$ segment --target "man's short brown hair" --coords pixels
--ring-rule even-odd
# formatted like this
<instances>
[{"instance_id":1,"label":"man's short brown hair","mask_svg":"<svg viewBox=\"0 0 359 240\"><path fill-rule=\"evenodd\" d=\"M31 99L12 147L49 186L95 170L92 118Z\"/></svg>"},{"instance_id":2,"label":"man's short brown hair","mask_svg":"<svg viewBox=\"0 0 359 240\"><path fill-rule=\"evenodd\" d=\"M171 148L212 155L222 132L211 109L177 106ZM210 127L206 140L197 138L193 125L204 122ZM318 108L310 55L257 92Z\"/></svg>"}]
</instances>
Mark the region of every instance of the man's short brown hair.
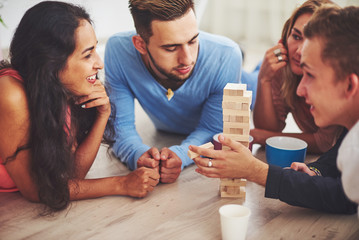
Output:
<instances>
[{"instance_id":1,"label":"man's short brown hair","mask_svg":"<svg viewBox=\"0 0 359 240\"><path fill-rule=\"evenodd\" d=\"M143 38L146 43L153 34L151 24L153 20L166 21L171 21L181 17L185 14L191 9L194 11L194 5L193 0L129 0L129 8L131 12L134 22L137 33Z\"/></svg>"},{"instance_id":2,"label":"man's short brown hair","mask_svg":"<svg viewBox=\"0 0 359 240\"><path fill-rule=\"evenodd\" d=\"M336 73L337 79L342 79L352 73L359 75L359 7L349 6L351 7L342 8L331 6L318 9L304 29L304 34L307 39L319 38L323 45L321 56L323 62L331 65Z\"/></svg>"}]
</instances>

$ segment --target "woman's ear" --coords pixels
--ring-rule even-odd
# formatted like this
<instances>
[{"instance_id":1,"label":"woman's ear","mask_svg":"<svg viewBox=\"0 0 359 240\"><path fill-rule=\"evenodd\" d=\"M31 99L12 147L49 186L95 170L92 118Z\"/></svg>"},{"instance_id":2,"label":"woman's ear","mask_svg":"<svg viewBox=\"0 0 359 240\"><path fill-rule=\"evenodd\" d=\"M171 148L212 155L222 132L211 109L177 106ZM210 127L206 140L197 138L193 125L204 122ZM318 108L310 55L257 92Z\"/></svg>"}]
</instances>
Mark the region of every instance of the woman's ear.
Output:
<instances>
[{"instance_id":1,"label":"woman's ear","mask_svg":"<svg viewBox=\"0 0 359 240\"><path fill-rule=\"evenodd\" d=\"M352 97L359 93L359 76L357 74L353 73L348 76L348 84L346 93L347 97Z\"/></svg>"},{"instance_id":2,"label":"woman's ear","mask_svg":"<svg viewBox=\"0 0 359 240\"><path fill-rule=\"evenodd\" d=\"M132 37L132 41L134 46L140 53L144 55L145 54L147 53L147 49L146 44L142 37L140 35L136 35Z\"/></svg>"}]
</instances>

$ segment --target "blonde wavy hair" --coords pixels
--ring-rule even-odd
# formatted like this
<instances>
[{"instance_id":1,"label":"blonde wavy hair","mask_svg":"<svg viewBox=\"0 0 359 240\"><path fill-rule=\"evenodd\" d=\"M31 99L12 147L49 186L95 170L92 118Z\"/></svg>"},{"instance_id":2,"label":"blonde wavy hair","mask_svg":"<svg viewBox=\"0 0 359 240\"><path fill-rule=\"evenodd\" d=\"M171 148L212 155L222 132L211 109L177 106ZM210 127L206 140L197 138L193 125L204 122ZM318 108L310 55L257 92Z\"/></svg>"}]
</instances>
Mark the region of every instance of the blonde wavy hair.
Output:
<instances>
[{"instance_id":1,"label":"blonde wavy hair","mask_svg":"<svg viewBox=\"0 0 359 240\"><path fill-rule=\"evenodd\" d=\"M281 40L286 49L288 49L288 39L290 36L293 27L296 21L301 15L309 13L309 14L313 14L317 9L326 4L335 4L329 0L309 0L305 2L294 11L289 19L285 23L282 32ZM281 88L281 93L284 100L288 106L292 109L294 109L294 103L298 100L298 96L296 94L296 90L300 82L302 75L295 75L291 69L290 64L287 64L283 69L281 75L282 79L284 79L283 84Z\"/></svg>"}]
</instances>

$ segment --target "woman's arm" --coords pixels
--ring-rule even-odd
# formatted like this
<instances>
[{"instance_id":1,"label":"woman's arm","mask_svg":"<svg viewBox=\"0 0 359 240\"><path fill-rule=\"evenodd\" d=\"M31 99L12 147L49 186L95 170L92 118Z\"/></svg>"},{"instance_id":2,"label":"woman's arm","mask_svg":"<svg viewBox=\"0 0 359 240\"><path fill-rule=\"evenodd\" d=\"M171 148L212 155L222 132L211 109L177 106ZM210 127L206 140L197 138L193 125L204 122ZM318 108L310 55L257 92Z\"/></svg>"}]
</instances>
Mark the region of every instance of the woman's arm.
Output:
<instances>
[{"instance_id":1,"label":"woman's arm","mask_svg":"<svg viewBox=\"0 0 359 240\"><path fill-rule=\"evenodd\" d=\"M10 77L3 77L0 82L0 110L1 114L0 123L0 157L3 162L8 173L23 196L30 201L38 202L39 200L37 187L31 173L30 161L31 157L31 149L26 149L18 152L15 158L6 161L9 157L14 156L14 154L19 147L24 146L28 143L29 123L29 115L26 95L22 83ZM149 192L158 184L159 173L151 169L141 168L125 176L97 179L92 180L74 179L69 182L70 200L92 198L110 195L127 195L137 197L143 197ZM85 141L88 145L79 146L79 151L86 151L86 146L91 148L91 139L96 142L95 146L99 146L102 137L104 126L104 121L102 117L99 117L94 125L93 129ZM85 152L80 160L86 159L90 156L94 158L98 152L90 149L88 156Z\"/></svg>"},{"instance_id":2,"label":"woman's arm","mask_svg":"<svg viewBox=\"0 0 359 240\"><path fill-rule=\"evenodd\" d=\"M30 174L30 153L29 149L23 150L18 153L15 158L11 159L11 158L19 147L24 146L28 143L29 121L29 115L25 91L21 82L9 76L1 77L0 86L0 111L1 115L0 120L0 157L8 173L24 197L31 201L38 201L38 190Z\"/></svg>"},{"instance_id":3,"label":"woman's arm","mask_svg":"<svg viewBox=\"0 0 359 240\"><path fill-rule=\"evenodd\" d=\"M86 175L93 163L95 159L101 143L106 126L107 122L111 112L111 108L109 100L104 87L101 82L97 80L93 87L93 91L90 95L82 97L76 102L79 104L84 104L81 106L85 108L90 108L97 107L97 116L95 121L87 136L83 142L77 147L75 152L76 156L76 178L84 179ZM85 102L89 102L84 105Z\"/></svg>"},{"instance_id":4,"label":"woman's arm","mask_svg":"<svg viewBox=\"0 0 359 240\"><path fill-rule=\"evenodd\" d=\"M282 43L280 43L266 51L266 53L262 63L258 77L257 93L256 100L253 112L253 119L255 127L258 128L265 129L273 131L281 131L280 127L278 117L274 107L273 101L272 90L272 82L279 77L279 70L283 68L286 64L287 58L286 54L287 52ZM274 52L275 49L280 49L282 54L283 61L278 61L278 59Z\"/></svg>"}]
</instances>

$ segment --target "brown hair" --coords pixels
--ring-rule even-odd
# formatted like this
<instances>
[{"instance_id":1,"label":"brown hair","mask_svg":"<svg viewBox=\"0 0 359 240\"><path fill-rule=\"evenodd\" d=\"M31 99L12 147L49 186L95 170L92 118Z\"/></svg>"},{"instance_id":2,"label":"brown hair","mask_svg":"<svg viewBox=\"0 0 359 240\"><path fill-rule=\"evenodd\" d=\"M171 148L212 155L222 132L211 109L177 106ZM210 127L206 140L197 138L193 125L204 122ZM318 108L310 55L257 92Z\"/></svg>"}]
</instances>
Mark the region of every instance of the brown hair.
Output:
<instances>
[{"instance_id":1,"label":"brown hair","mask_svg":"<svg viewBox=\"0 0 359 240\"><path fill-rule=\"evenodd\" d=\"M327 6L319 9L313 16L303 31L306 38L311 39L318 37L322 42L323 46L321 56L322 61L331 65L335 71L337 79L343 79L348 75L352 73L359 75L359 41L358 43L359 35L359 7L350 6L352 7L340 8L331 6Z\"/></svg>"},{"instance_id":2,"label":"brown hair","mask_svg":"<svg viewBox=\"0 0 359 240\"><path fill-rule=\"evenodd\" d=\"M151 24L153 20L167 21L171 21L181 17L185 14L191 9L194 11L194 5L193 0L129 0L129 8L131 12L134 22L137 33L141 36L146 43L153 34Z\"/></svg>"},{"instance_id":3,"label":"brown hair","mask_svg":"<svg viewBox=\"0 0 359 240\"><path fill-rule=\"evenodd\" d=\"M282 32L281 40L284 46L288 49L288 45L287 41L291 33L291 31L296 21L301 15L309 13L309 14L313 14L318 8L324 4L329 4L327 3L333 4L333 2L329 0L309 0L305 2L294 11L291 16L284 25ZM290 108L294 109L294 103L297 99L296 90L298 86L302 76L296 75L293 73L289 64L287 64L282 71L282 78L284 79L283 84L281 89L281 93L286 103Z\"/></svg>"}]
</instances>

